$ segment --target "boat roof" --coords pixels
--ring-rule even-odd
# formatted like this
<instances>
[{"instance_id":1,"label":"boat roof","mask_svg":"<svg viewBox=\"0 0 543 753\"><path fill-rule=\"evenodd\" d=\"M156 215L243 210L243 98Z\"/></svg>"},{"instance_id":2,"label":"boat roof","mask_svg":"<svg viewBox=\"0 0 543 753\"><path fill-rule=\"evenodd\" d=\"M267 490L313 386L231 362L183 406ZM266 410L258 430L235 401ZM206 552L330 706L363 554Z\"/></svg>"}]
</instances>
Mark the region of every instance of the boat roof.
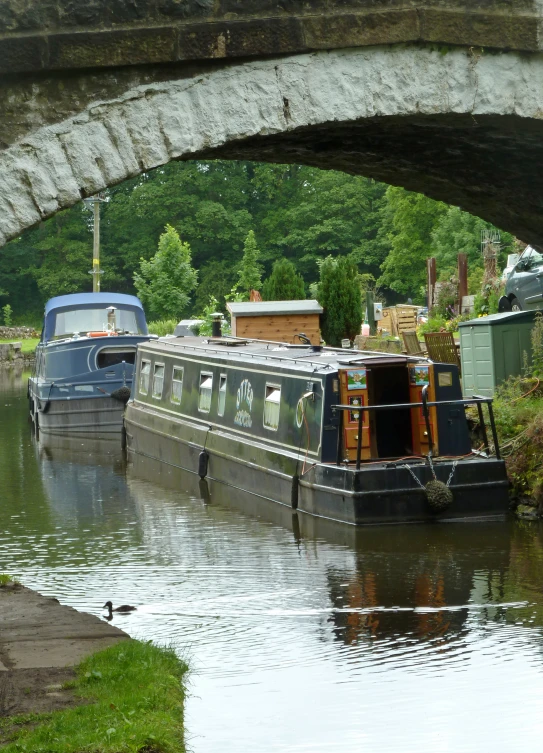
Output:
<instances>
[{"instance_id":1,"label":"boat roof","mask_svg":"<svg viewBox=\"0 0 543 753\"><path fill-rule=\"evenodd\" d=\"M284 301L234 302L227 302L227 310L235 317L250 316L258 316L296 313L297 314L321 314L324 308L315 300L288 300Z\"/></svg>"},{"instance_id":2,"label":"boat roof","mask_svg":"<svg viewBox=\"0 0 543 753\"><path fill-rule=\"evenodd\" d=\"M428 359L406 355L325 347L319 350L309 345L293 345L285 343L229 337L213 338L168 336L155 341L143 343L138 346L140 350L176 354L198 358L203 357L212 361L236 363L273 365L279 370L285 369L313 373L328 373L343 368L358 368L366 366L387 365L423 362L429 363Z\"/></svg>"},{"instance_id":3,"label":"boat roof","mask_svg":"<svg viewBox=\"0 0 543 753\"><path fill-rule=\"evenodd\" d=\"M143 310L143 306L138 298L134 296L125 294L101 292L99 293L77 293L64 295L55 297L48 300L45 306L45 317L51 312L58 309L78 309L84 307L97 307L119 306L137 308Z\"/></svg>"},{"instance_id":4,"label":"boat roof","mask_svg":"<svg viewBox=\"0 0 543 753\"><path fill-rule=\"evenodd\" d=\"M147 334L147 326L142 304L137 297L125 294L100 292L102 293L83 293L69 294L52 298L46 303L42 338L45 342L53 337L57 314L71 310L92 309L97 308L101 309L111 306L122 309L134 311L140 331Z\"/></svg>"}]
</instances>

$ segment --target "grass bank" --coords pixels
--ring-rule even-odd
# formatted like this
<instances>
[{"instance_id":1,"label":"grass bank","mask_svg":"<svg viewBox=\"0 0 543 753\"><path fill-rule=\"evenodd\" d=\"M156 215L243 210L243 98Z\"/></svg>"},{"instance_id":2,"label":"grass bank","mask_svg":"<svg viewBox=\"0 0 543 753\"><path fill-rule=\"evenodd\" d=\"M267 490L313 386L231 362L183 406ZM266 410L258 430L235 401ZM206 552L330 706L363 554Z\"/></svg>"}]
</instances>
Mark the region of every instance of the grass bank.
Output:
<instances>
[{"instance_id":1,"label":"grass bank","mask_svg":"<svg viewBox=\"0 0 543 753\"><path fill-rule=\"evenodd\" d=\"M538 376L510 378L497 389L494 401L494 410L501 452L505 459L508 475L511 485L511 494L515 504L531 506L539 514L543 514L543 382Z\"/></svg>"},{"instance_id":2,"label":"grass bank","mask_svg":"<svg viewBox=\"0 0 543 753\"><path fill-rule=\"evenodd\" d=\"M184 693L183 680L188 669L172 650L133 640L126 640L83 661L76 669L76 679L68 684L80 705L58 712L9 717L0 720L0 743L3 753L144 753L179 753L185 751L184 738Z\"/></svg>"},{"instance_id":3,"label":"grass bank","mask_svg":"<svg viewBox=\"0 0 543 753\"><path fill-rule=\"evenodd\" d=\"M39 341L39 338L30 338L26 339L0 339L0 343L8 343L21 342L21 349L22 353L27 354L35 353L34 352Z\"/></svg>"}]
</instances>

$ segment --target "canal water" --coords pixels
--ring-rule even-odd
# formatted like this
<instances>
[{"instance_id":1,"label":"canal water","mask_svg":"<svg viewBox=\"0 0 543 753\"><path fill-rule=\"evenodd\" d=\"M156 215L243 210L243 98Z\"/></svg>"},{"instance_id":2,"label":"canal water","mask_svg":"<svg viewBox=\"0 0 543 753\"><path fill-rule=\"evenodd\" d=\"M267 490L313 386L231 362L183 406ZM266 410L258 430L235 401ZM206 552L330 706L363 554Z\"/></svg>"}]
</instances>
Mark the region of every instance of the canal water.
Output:
<instances>
[{"instance_id":1,"label":"canal water","mask_svg":"<svg viewBox=\"0 0 543 753\"><path fill-rule=\"evenodd\" d=\"M0 570L18 576L25 584L78 609L101 615L104 602L137 604L137 612L113 620L133 636L173 645L192 666L186 712L187 744L193 753L324 752L370 748L386 752L491 751L497 753L542 745L543 732L543 527L527 522L380 527L359 530L294 515L289 510L242 497L236 490L211 486L162 466L145 462L126 465L116 443L90 446L80 442L37 444L27 421L25 376L5 371L0 377Z\"/></svg>"}]
</instances>

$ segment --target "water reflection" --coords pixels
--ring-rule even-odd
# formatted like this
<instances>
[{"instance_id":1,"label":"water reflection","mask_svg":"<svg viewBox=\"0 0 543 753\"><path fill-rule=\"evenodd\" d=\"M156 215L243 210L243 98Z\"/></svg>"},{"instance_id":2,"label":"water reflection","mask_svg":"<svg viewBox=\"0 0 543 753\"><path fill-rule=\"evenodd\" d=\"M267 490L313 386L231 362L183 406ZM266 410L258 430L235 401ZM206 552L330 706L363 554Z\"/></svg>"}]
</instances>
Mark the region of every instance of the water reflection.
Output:
<instances>
[{"instance_id":1,"label":"water reflection","mask_svg":"<svg viewBox=\"0 0 543 753\"><path fill-rule=\"evenodd\" d=\"M26 583L69 604L103 616L104 601L135 604L139 611L112 619L135 636L171 642L189 656L194 669L187 709L187 736L195 753L214 751L330 751L376 744L382 751L486 750L504 751L539 743L543 718L538 697L543 690L543 597L541 591L543 531L539 525L507 523L354 528L301 515L140 457L126 467L119 447L84 443L35 443L27 424L24 381L0 382L0 568L21 576Z\"/></svg>"}]
</instances>

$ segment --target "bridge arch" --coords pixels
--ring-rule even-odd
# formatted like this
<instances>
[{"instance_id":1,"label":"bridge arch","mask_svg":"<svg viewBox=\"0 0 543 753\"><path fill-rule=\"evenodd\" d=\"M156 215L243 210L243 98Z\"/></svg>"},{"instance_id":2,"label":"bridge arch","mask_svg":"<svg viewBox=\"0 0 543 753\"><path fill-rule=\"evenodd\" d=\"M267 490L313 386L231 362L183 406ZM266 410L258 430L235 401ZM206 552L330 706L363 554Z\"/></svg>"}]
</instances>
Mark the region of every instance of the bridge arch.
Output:
<instances>
[{"instance_id":1,"label":"bridge arch","mask_svg":"<svg viewBox=\"0 0 543 753\"><path fill-rule=\"evenodd\" d=\"M94 193L172 160L216 157L304 163L375 177L461 206L534 243L543 241L543 177L539 166L543 156L543 55L512 52L489 54L473 48L433 49L429 46L399 45L303 54L284 58L245 62L189 78L135 87L114 99L94 103L75 116L41 128L0 153L0 245L36 223Z\"/></svg>"}]
</instances>

